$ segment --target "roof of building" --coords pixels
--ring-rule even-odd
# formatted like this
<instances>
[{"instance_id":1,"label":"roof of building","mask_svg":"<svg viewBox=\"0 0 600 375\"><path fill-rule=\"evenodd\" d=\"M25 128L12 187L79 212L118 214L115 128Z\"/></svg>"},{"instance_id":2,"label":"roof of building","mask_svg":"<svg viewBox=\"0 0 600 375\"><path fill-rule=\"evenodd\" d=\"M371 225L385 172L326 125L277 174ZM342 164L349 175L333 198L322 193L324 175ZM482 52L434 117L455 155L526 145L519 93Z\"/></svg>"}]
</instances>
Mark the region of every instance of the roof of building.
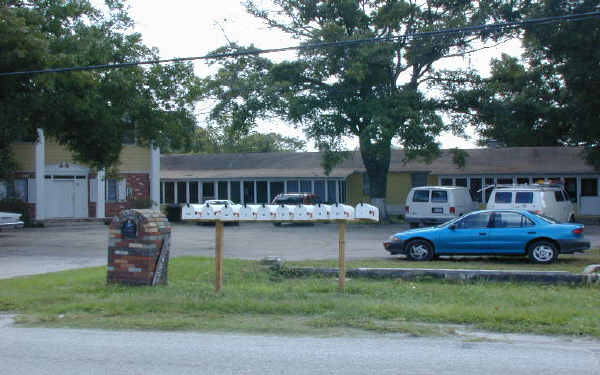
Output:
<instances>
[{"instance_id":1,"label":"roof of building","mask_svg":"<svg viewBox=\"0 0 600 375\"><path fill-rule=\"evenodd\" d=\"M573 147L508 147L504 148L484 148L464 150L467 154L464 168L460 168L453 160L454 154L451 150L443 150L442 155L430 163L419 160L404 161L405 153L400 150L393 150L390 165L390 172L427 172L435 175L530 174L558 174L567 175L597 173L582 157L583 148ZM281 152L277 153L212 154L170 154L161 156L161 178L166 179L218 179L241 178L319 178L325 177L321 161L321 152ZM359 152L351 152L350 157L332 170L329 177L345 178L355 172L364 172L365 168Z\"/></svg>"}]
</instances>

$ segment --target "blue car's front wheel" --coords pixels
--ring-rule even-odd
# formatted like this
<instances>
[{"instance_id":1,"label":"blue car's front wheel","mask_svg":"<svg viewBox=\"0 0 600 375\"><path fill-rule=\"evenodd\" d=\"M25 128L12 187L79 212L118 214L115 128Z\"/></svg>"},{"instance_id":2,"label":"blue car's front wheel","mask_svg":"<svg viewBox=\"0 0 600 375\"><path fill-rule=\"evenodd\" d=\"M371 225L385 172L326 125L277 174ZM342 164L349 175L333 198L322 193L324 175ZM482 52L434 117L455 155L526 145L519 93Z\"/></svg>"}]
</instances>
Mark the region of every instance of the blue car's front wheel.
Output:
<instances>
[{"instance_id":1,"label":"blue car's front wheel","mask_svg":"<svg viewBox=\"0 0 600 375\"><path fill-rule=\"evenodd\" d=\"M406 255L409 260L416 261L428 261L432 259L434 255L434 251L433 247L429 242L424 240L417 239L411 241L406 244Z\"/></svg>"},{"instance_id":2,"label":"blue car's front wheel","mask_svg":"<svg viewBox=\"0 0 600 375\"><path fill-rule=\"evenodd\" d=\"M552 242L544 240L539 240L529 245L528 250L528 256L531 261L538 263L550 263L555 261L558 256L558 250L556 246Z\"/></svg>"}]
</instances>

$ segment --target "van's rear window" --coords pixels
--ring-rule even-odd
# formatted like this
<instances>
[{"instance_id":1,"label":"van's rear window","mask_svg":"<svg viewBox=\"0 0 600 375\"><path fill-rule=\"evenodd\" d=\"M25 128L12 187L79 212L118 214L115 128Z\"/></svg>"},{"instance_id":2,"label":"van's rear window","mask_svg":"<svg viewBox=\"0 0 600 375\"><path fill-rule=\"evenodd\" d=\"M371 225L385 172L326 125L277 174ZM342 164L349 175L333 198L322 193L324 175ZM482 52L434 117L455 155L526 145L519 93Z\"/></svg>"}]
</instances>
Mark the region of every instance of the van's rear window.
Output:
<instances>
[{"instance_id":1,"label":"van's rear window","mask_svg":"<svg viewBox=\"0 0 600 375\"><path fill-rule=\"evenodd\" d=\"M447 191L442 191L432 190L431 195L431 202L440 203L447 203L448 201Z\"/></svg>"},{"instance_id":2,"label":"van's rear window","mask_svg":"<svg viewBox=\"0 0 600 375\"><path fill-rule=\"evenodd\" d=\"M429 202L429 190L415 190L413 194L413 202Z\"/></svg>"},{"instance_id":3,"label":"van's rear window","mask_svg":"<svg viewBox=\"0 0 600 375\"><path fill-rule=\"evenodd\" d=\"M515 202L518 203L526 204L529 203L533 203L533 192L516 192Z\"/></svg>"},{"instance_id":4,"label":"van's rear window","mask_svg":"<svg viewBox=\"0 0 600 375\"><path fill-rule=\"evenodd\" d=\"M496 192L495 197L495 203L511 203L512 201L512 192Z\"/></svg>"}]
</instances>

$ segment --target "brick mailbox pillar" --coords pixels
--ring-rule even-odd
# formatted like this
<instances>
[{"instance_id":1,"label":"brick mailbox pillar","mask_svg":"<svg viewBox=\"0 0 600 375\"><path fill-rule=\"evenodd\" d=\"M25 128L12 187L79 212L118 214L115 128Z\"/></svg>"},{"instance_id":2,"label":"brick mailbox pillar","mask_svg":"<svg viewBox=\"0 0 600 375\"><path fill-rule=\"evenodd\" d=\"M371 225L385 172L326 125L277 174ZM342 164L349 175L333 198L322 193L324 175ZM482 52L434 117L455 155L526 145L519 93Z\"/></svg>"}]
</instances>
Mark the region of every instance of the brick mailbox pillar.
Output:
<instances>
[{"instance_id":1,"label":"brick mailbox pillar","mask_svg":"<svg viewBox=\"0 0 600 375\"><path fill-rule=\"evenodd\" d=\"M166 217L158 211L146 209L133 209L121 211L112 221L109 230L108 263L107 282L131 285L166 285L170 246L171 228Z\"/></svg>"}]
</instances>

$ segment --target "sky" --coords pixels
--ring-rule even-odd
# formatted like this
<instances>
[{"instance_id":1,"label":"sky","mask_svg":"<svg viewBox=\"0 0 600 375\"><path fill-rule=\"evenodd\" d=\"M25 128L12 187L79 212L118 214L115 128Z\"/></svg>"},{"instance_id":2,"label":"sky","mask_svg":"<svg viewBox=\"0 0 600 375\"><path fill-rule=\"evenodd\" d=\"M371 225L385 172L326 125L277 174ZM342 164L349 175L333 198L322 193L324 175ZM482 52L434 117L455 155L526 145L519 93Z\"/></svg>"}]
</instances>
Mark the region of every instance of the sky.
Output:
<instances>
[{"instance_id":1,"label":"sky","mask_svg":"<svg viewBox=\"0 0 600 375\"><path fill-rule=\"evenodd\" d=\"M159 48L162 59L177 57L202 56L217 48L232 42L242 45L253 44L257 47L263 49L297 45L298 43L281 32L271 30L251 15L247 14L240 0L131 0L126 2L130 5L130 15L135 21L135 31L140 32L146 45ZM491 57L499 57L501 52L508 50L506 45L501 48L491 49L470 57L456 59L453 63L459 65L472 64L485 72ZM259 126L259 132L276 132L289 136L304 138L302 131L277 123L264 123ZM443 148L475 148L475 139L466 140L449 134L443 134L439 140ZM203 78L211 72L203 61L194 62L196 73ZM199 102L198 108L199 116L208 111L210 107ZM290 58L294 55L271 54L267 56L276 59ZM347 147L356 148L357 140L348 140ZM307 142L308 150L313 150L311 142ZM268 0L257 0L257 3L268 3ZM514 45L508 47L514 52Z\"/></svg>"}]
</instances>

